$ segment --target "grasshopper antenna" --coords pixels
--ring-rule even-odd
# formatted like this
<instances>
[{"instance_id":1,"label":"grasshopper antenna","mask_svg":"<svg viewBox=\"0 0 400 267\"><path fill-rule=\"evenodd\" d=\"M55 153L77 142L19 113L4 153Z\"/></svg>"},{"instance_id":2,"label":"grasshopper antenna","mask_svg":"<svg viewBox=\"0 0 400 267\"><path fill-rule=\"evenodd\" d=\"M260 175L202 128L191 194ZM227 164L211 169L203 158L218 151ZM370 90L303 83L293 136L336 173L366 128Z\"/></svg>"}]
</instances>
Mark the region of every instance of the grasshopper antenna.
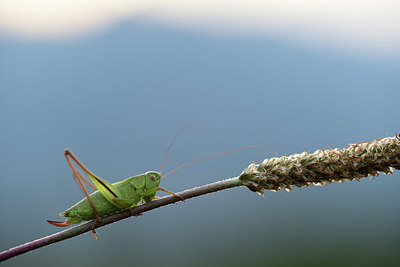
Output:
<instances>
[{"instance_id":1,"label":"grasshopper antenna","mask_svg":"<svg viewBox=\"0 0 400 267\"><path fill-rule=\"evenodd\" d=\"M161 180L168 176L170 174L178 170L179 169L194 163L200 161L217 156L241 150L255 147L268 146L273 146L278 147L280 146L269 144L263 144L259 145L252 145L244 147L231 150L219 153L205 157L195 160L180 166L167 173L166 175L162 176Z\"/></svg>"},{"instance_id":2,"label":"grasshopper antenna","mask_svg":"<svg viewBox=\"0 0 400 267\"><path fill-rule=\"evenodd\" d=\"M163 159L161 168L160 172L160 176L161 176L164 166L167 156L173 144L175 143L176 139L180 136L183 131L185 127L181 127L180 129L175 135L171 141L166 151Z\"/></svg>"}]
</instances>

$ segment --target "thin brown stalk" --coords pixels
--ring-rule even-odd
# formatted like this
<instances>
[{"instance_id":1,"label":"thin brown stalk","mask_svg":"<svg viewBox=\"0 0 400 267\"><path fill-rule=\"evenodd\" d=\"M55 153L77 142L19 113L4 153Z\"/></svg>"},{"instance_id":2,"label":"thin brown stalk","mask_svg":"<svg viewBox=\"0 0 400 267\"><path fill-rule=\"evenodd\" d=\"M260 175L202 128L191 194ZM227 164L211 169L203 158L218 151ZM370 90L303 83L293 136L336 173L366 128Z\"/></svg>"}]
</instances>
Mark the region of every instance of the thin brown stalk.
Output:
<instances>
[{"instance_id":1,"label":"thin brown stalk","mask_svg":"<svg viewBox=\"0 0 400 267\"><path fill-rule=\"evenodd\" d=\"M282 189L289 191L294 187L305 187L313 185L323 185L335 182L343 182L349 180L358 180L363 177L377 176L381 173L390 174L395 169L400 170L400 133L395 136L377 139L369 142L363 142L352 144L347 148L341 149L334 149L318 150L313 153L304 152L285 157L266 159L260 164L252 164L244 170L240 176L224 180L176 193L184 199L187 199L230 188L241 186L246 186L251 190L261 194L266 190L276 191ZM45 237L35 240L0 253L0 262L35 249L68 239L132 216L136 216L150 210L174 203L180 200L178 196L169 195L142 205L102 218L100 223L91 221Z\"/></svg>"},{"instance_id":2,"label":"thin brown stalk","mask_svg":"<svg viewBox=\"0 0 400 267\"><path fill-rule=\"evenodd\" d=\"M77 236L90 231L95 228L99 228L104 226L132 216L137 216L147 211L151 210L174 203L175 203L181 199L172 195L169 195L150 202L133 208L130 210L126 210L101 219L101 223L97 223L94 221L87 222L39 239L27 243L7 250L0 253L0 261L2 261L39 248ZM177 193L180 196L184 199L188 199L202 195L226 189L244 185L237 177L194 188Z\"/></svg>"}]
</instances>

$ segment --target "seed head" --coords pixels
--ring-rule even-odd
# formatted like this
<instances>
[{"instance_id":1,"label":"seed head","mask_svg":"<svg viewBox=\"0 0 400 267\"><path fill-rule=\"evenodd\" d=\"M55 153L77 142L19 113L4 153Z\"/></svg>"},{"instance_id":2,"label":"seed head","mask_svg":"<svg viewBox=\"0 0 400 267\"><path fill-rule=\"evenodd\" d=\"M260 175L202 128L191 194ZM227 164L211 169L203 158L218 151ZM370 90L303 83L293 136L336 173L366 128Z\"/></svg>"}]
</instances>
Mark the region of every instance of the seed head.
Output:
<instances>
[{"instance_id":1,"label":"seed head","mask_svg":"<svg viewBox=\"0 0 400 267\"><path fill-rule=\"evenodd\" d=\"M393 168L400 171L400 132L393 137L380 138L369 142L362 142L355 144L350 144L348 148L340 149L333 149L317 150L313 153L305 152L288 156L276 157L264 160L261 164L252 163L243 171L239 178L251 190L261 194L268 190L276 191L282 189L290 191L295 187L306 187L312 185L320 186L334 182L338 182L342 183L347 180L358 180L363 177L374 176L378 176L380 173L389 174L393 173Z\"/></svg>"}]
</instances>

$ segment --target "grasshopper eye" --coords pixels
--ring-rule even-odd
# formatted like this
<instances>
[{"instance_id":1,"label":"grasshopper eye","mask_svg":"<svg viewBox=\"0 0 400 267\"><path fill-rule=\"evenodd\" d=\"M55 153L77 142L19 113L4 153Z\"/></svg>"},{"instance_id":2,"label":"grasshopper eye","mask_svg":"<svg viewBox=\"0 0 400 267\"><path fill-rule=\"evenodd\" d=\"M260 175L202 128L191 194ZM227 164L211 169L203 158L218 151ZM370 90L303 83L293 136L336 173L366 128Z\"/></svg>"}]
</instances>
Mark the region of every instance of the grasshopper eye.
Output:
<instances>
[{"instance_id":1,"label":"grasshopper eye","mask_svg":"<svg viewBox=\"0 0 400 267\"><path fill-rule=\"evenodd\" d=\"M152 181L155 181L155 176L153 175L151 175L150 178Z\"/></svg>"}]
</instances>

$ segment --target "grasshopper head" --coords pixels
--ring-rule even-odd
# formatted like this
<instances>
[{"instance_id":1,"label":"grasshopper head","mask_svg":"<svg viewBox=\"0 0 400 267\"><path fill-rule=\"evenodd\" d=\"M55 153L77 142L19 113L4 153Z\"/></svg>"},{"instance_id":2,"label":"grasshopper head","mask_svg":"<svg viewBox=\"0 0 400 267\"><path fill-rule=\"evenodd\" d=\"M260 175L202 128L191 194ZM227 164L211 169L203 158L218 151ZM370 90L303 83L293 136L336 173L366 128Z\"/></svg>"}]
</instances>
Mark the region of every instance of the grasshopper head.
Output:
<instances>
[{"instance_id":1,"label":"grasshopper head","mask_svg":"<svg viewBox=\"0 0 400 267\"><path fill-rule=\"evenodd\" d=\"M150 171L145 174L146 175L145 179L146 179L145 183L146 187L146 191L153 189L158 189L161 179L160 173L154 171ZM144 197L145 202L148 202L154 199L156 192L153 193L155 194L151 194Z\"/></svg>"},{"instance_id":2,"label":"grasshopper head","mask_svg":"<svg viewBox=\"0 0 400 267\"><path fill-rule=\"evenodd\" d=\"M146 172L146 184L147 190L155 188L158 188L160 183L161 179L160 173L155 171L149 171L151 172Z\"/></svg>"}]
</instances>

